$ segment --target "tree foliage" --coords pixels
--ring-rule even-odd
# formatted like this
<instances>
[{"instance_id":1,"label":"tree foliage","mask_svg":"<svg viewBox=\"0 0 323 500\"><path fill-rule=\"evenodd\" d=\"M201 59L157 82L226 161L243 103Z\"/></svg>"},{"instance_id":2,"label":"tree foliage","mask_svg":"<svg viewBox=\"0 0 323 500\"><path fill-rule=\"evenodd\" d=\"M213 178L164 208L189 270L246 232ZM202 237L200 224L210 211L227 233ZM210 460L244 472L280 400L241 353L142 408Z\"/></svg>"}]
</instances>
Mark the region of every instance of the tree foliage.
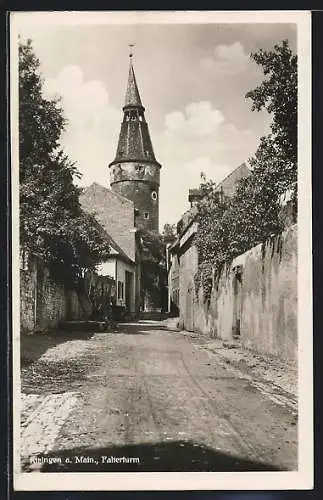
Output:
<instances>
[{"instance_id":1,"label":"tree foliage","mask_svg":"<svg viewBox=\"0 0 323 500\"><path fill-rule=\"evenodd\" d=\"M175 241L176 237L176 224L165 223L163 229L162 234L162 238L165 244L166 243L171 243Z\"/></svg>"},{"instance_id":2,"label":"tree foliage","mask_svg":"<svg viewBox=\"0 0 323 500\"><path fill-rule=\"evenodd\" d=\"M161 283L164 279L164 275L166 271L165 246L162 235L154 231L139 229L138 233L141 243L141 279L142 291L143 297L147 292L152 299L156 303L160 302Z\"/></svg>"},{"instance_id":3,"label":"tree foliage","mask_svg":"<svg viewBox=\"0 0 323 500\"><path fill-rule=\"evenodd\" d=\"M271 235L279 233L283 228L279 216L280 211L279 198L288 188L292 191L295 211L297 199L297 57L292 52L286 40L280 45L275 45L273 51L260 51L250 56L263 68L266 79L255 89L245 95L253 101L252 110L260 111L264 107L273 117L270 135L261 138L259 146L254 157L249 160L250 176L240 180L237 184L235 195L231 199L224 201L220 199L215 183L203 177L200 188L206 194L198 206L198 218L199 224L196 237L199 259L199 268L196 277L196 290L202 282L205 298L209 298L212 285L212 272L218 273L225 263L254 246L262 242Z\"/></svg>"},{"instance_id":4,"label":"tree foliage","mask_svg":"<svg viewBox=\"0 0 323 500\"><path fill-rule=\"evenodd\" d=\"M286 160L296 165L297 161L297 56L294 54L289 46L288 40L284 40L280 45L275 45L273 51L267 51L260 49L258 52L250 54L253 60L262 67L264 74L267 78L257 87L245 95L253 101L252 110L260 111L264 107L272 116L271 132L277 148Z\"/></svg>"},{"instance_id":5,"label":"tree foliage","mask_svg":"<svg viewBox=\"0 0 323 500\"><path fill-rule=\"evenodd\" d=\"M91 269L108 255L109 249L104 231L96 220L81 209L79 198L81 190L75 186L73 179L80 176L78 170L60 148L59 141L66 123L59 99L48 99L43 96L43 80L40 70L40 63L33 50L32 42L28 40L25 44L19 43L19 148L20 162L19 166L20 188L20 231L21 245L32 253L39 254L55 273L55 276L69 282L77 280L86 269Z\"/></svg>"}]
</instances>

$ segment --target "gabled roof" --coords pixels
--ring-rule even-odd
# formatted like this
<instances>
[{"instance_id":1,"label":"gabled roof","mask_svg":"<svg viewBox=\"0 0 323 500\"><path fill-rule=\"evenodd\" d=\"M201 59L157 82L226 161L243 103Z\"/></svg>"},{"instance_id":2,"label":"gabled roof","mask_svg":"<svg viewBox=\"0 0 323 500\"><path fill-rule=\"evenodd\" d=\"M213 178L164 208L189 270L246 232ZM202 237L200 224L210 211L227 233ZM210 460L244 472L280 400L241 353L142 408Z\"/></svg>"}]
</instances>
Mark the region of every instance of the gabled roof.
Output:
<instances>
[{"instance_id":1,"label":"gabled roof","mask_svg":"<svg viewBox=\"0 0 323 500\"><path fill-rule=\"evenodd\" d=\"M224 195L230 197L234 194L236 187L238 181L243 178L250 176L250 169L243 163L235 169L230 173L216 186L215 190L219 192L223 192ZM187 211L183 214L181 218L177 224L177 231L179 235L183 235L196 219L198 212L197 206L193 206ZM189 202L197 198L202 199L205 195L201 189L197 188L189 189Z\"/></svg>"},{"instance_id":2,"label":"gabled roof","mask_svg":"<svg viewBox=\"0 0 323 500\"><path fill-rule=\"evenodd\" d=\"M130 62L128 80L126 93L125 100L125 107L131 106L136 107L143 107L142 104L136 80L132 62L132 59L130 59Z\"/></svg>"},{"instance_id":3,"label":"gabled roof","mask_svg":"<svg viewBox=\"0 0 323 500\"><path fill-rule=\"evenodd\" d=\"M159 167L161 166L156 160L150 136L147 122L146 122L144 113L145 109L142 105L133 67L132 60L130 60L129 74L125 99L125 105L123 109L124 114L119 136L116 154L114 159L108 166L130 161L151 162L156 163Z\"/></svg>"},{"instance_id":4,"label":"gabled roof","mask_svg":"<svg viewBox=\"0 0 323 500\"><path fill-rule=\"evenodd\" d=\"M196 220L198 213L198 207L194 206L191 208L183 214L180 220L178 221L177 226L177 234L180 236L185 232L192 223Z\"/></svg>"},{"instance_id":5,"label":"gabled roof","mask_svg":"<svg viewBox=\"0 0 323 500\"><path fill-rule=\"evenodd\" d=\"M188 198L189 202L196 201L202 199L204 195L204 193L202 189L198 189L194 188L193 189L189 189L189 196Z\"/></svg>"},{"instance_id":6,"label":"gabled roof","mask_svg":"<svg viewBox=\"0 0 323 500\"><path fill-rule=\"evenodd\" d=\"M243 163L235 169L224 178L216 187L216 191L222 191L225 195L230 197L234 194L236 187L238 181L243 178L249 177L251 173L249 169L245 163Z\"/></svg>"},{"instance_id":7,"label":"gabled roof","mask_svg":"<svg viewBox=\"0 0 323 500\"><path fill-rule=\"evenodd\" d=\"M135 262L135 244L134 221L134 205L132 201L97 183L93 183L92 185L86 188L80 196L80 202L83 210L88 213L93 215L103 228L107 235L111 246L120 257L129 262Z\"/></svg>"},{"instance_id":8,"label":"gabled roof","mask_svg":"<svg viewBox=\"0 0 323 500\"><path fill-rule=\"evenodd\" d=\"M111 248L110 255L120 259L128 263L133 264L134 264L134 261L127 256L127 255L122 249L110 235L105 231Z\"/></svg>"}]
</instances>

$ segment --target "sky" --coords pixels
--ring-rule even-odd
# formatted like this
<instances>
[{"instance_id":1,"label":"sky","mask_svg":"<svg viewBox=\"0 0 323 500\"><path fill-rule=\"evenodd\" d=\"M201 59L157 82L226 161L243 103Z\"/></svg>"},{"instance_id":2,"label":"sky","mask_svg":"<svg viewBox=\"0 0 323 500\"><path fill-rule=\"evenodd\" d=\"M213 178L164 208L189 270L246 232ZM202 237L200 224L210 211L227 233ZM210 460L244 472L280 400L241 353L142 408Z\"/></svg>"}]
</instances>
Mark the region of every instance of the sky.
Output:
<instances>
[{"instance_id":1,"label":"sky","mask_svg":"<svg viewBox=\"0 0 323 500\"><path fill-rule=\"evenodd\" d=\"M162 164L160 191L160 230L166 222L175 224L188 208L188 190L199 185L201 172L218 183L236 167L245 162L255 153L261 136L268 133L271 118L266 111L252 112L250 99L245 99L246 92L256 87L264 78L262 71L248 55L261 48L269 49L286 38L296 52L296 25L283 23L211 23L157 24L156 20L151 24L106 24L102 21L109 13L102 13L100 22L89 12L86 24L77 22L78 13L63 13L52 22L39 22L33 13L14 14L17 28L23 39L32 38L36 55L40 59L46 97L61 95L67 126L60 143L83 175L80 184L85 187L93 182L109 187L108 164L114 159L122 116L129 64L129 43L135 44L133 61L137 82L150 132L156 158Z\"/></svg>"}]
</instances>

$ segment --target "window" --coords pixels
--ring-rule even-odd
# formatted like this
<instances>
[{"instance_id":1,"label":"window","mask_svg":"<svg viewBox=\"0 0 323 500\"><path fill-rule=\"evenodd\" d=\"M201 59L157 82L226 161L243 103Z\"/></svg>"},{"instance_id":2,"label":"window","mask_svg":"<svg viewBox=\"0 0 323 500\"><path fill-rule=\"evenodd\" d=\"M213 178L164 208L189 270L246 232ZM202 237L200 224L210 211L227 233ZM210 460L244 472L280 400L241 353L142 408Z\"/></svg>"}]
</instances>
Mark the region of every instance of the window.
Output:
<instances>
[{"instance_id":1,"label":"window","mask_svg":"<svg viewBox=\"0 0 323 500\"><path fill-rule=\"evenodd\" d=\"M148 220L149 218L149 213L148 212L144 212L144 219Z\"/></svg>"},{"instance_id":2,"label":"window","mask_svg":"<svg viewBox=\"0 0 323 500\"><path fill-rule=\"evenodd\" d=\"M153 191L151 194L152 199L155 201L157 200L157 195L156 191Z\"/></svg>"},{"instance_id":3,"label":"window","mask_svg":"<svg viewBox=\"0 0 323 500\"><path fill-rule=\"evenodd\" d=\"M120 281L118 281L118 299L123 299L124 297L124 283Z\"/></svg>"}]
</instances>

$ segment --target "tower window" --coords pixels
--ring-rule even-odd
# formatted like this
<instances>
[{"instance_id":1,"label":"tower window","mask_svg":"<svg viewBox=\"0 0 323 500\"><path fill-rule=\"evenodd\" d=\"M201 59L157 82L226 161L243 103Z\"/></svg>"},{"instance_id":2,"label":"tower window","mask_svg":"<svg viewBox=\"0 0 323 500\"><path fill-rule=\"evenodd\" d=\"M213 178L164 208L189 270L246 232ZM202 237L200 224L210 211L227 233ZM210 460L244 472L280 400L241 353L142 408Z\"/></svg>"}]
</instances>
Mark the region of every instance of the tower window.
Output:
<instances>
[{"instance_id":1,"label":"tower window","mask_svg":"<svg viewBox=\"0 0 323 500\"><path fill-rule=\"evenodd\" d=\"M156 191L153 191L151 194L152 199L155 201L157 200L157 195Z\"/></svg>"},{"instance_id":2,"label":"tower window","mask_svg":"<svg viewBox=\"0 0 323 500\"><path fill-rule=\"evenodd\" d=\"M144 212L144 219L148 220L149 218L149 213L148 212Z\"/></svg>"}]
</instances>

